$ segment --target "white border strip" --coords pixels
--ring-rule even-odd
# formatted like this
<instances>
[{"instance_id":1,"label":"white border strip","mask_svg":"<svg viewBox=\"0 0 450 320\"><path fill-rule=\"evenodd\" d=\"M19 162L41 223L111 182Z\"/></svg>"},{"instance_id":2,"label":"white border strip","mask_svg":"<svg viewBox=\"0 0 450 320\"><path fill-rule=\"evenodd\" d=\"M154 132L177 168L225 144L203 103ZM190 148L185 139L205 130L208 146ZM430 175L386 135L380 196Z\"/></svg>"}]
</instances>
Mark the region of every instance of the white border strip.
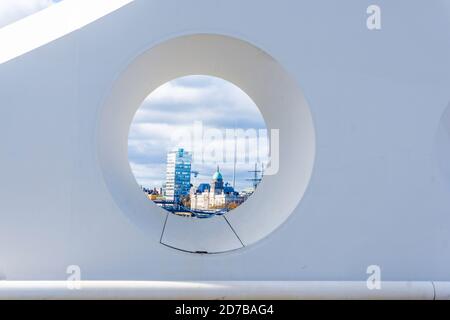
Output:
<instances>
[{"instance_id":1,"label":"white border strip","mask_svg":"<svg viewBox=\"0 0 450 320\"><path fill-rule=\"evenodd\" d=\"M201 282L149 281L82 281L78 282L70 281L0 281L0 299L52 299L56 300L65 299L143 299L160 300L164 299L177 300L189 299L200 300L232 300L253 299L257 300L270 299L365 299L415 299L419 300L450 299L450 282L413 281L409 282L382 282L380 290L368 290L366 282L360 281L349 282L335 281L273 281Z\"/></svg>"}]
</instances>

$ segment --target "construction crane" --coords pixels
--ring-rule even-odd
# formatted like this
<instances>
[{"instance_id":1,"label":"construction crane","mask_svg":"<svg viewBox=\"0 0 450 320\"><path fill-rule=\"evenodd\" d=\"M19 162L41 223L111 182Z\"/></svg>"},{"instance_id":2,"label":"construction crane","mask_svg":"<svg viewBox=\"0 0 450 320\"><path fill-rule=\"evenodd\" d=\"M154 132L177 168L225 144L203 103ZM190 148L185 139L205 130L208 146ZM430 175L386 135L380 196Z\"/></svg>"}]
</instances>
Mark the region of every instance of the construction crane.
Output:
<instances>
[{"instance_id":1,"label":"construction crane","mask_svg":"<svg viewBox=\"0 0 450 320\"><path fill-rule=\"evenodd\" d=\"M194 178L198 178L197 177L199 173L199 171L191 171L191 175L194 175Z\"/></svg>"}]
</instances>

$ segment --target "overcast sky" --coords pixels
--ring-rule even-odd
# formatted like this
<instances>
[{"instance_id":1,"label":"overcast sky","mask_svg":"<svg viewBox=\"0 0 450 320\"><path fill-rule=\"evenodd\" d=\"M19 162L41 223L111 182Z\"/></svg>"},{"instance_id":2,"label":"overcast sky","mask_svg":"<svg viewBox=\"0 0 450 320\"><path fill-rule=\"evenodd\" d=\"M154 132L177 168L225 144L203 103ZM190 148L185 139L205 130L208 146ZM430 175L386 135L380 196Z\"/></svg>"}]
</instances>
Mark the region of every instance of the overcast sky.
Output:
<instances>
[{"instance_id":1,"label":"overcast sky","mask_svg":"<svg viewBox=\"0 0 450 320\"><path fill-rule=\"evenodd\" d=\"M165 180L167 152L178 145L173 139L173 135L181 129L186 129L189 134L196 121L202 121L205 131L210 128L216 128L221 130L238 128L243 129L265 129L265 123L259 110L252 100L241 89L230 83L221 79L207 76L190 76L177 79L165 84L149 95L136 114L130 129L129 138L129 160L139 184L148 187L160 187ZM200 172L199 176L191 182L196 183L210 182L217 165L219 165L225 181L232 183L233 161L207 161L193 164L193 169ZM238 163L237 172L236 189L241 190L252 185L251 182L245 180L253 175L247 171L254 169L255 162Z\"/></svg>"}]
</instances>

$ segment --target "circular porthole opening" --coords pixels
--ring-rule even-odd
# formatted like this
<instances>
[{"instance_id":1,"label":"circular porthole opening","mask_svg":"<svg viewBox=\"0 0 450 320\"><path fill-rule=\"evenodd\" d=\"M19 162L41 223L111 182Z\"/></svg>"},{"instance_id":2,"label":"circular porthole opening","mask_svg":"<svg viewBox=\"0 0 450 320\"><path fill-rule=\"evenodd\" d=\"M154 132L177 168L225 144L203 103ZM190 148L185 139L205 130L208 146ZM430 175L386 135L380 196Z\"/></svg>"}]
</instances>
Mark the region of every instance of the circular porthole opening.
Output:
<instances>
[{"instance_id":1,"label":"circular porthole opening","mask_svg":"<svg viewBox=\"0 0 450 320\"><path fill-rule=\"evenodd\" d=\"M115 81L99 112L97 143L98 159L106 187L123 215L137 228L141 229L151 241L186 252L221 253L243 248L259 241L273 232L292 214L299 213L298 206L306 190L313 170L315 154L315 131L310 109L296 80L271 56L263 50L246 41L228 36L212 34L195 34L177 37L149 47L146 51L136 56ZM148 95L166 82L189 75L208 75L229 81L243 90L258 106L268 130L270 155L268 163L264 168L264 176L256 191L243 204L223 215L216 215L206 219L184 218L171 213L157 206L141 191L130 165L130 126L139 107ZM219 169L224 181L231 183L232 179L219 164ZM210 184L217 167L215 163L208 177ZM150 111L148 116L159 117L159 113ZM247 160L251 172L255 165ZM250 172L246 179L254 179L254 174ZM225 127L234 129L234 122ZM262 161L256 171L261 171ZM235 116L240 114L230 110ZM179 54L186 51L190 54Z\"/></svg>"},{"instance_id":2,"label":"circular porthole opening","mask_svg":"<svg viewBox=\"0 0 450 320\"><path fill-rule=\"evenodd\" d=\"M264 176L264 170L269 158L269 144L266 124L257 106L245 92L232 83L217 77L202 75L191 75L174 79L160 86L148 95L137 111L130 127L128 139L128 157L131 169L144 197L159 207L178 216L204 219L227 214L249 200L256 191Z\"/></svg>"}]
</instances>

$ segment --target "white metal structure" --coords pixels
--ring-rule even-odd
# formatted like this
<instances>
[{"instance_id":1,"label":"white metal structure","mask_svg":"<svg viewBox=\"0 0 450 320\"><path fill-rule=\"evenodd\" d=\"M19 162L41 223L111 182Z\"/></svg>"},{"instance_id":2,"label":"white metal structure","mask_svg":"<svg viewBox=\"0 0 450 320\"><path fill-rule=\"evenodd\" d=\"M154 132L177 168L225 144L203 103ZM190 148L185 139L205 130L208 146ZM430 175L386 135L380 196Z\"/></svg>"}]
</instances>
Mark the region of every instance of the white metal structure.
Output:
<instances>
[{"instance_id":1,"label":"white metal structure","mask_svg":"<svg viewBox=\"0 0 450 320\"><path fill-rule=\"evenodd\" d=\"M374 300L379 299L391 299L432 300L449 299L450 289L447 283L419 282L384 282L380 290L368 290L365 282L344 282L334 281L318 282L310 281L304 282L292 281L288 282L280 281L243 281L235 282L231 281L201 282L135 281L92 281L73 283L62 281L6 281L0 284L0 299L161 299L178 299L182 300L201 299L228 300L253 299L267 300L272 299L328 299L337 299L341 300L356 299Z\"/></svg>"},{"instance_id":2,"label":"white metal structure","mask_svg":"<svg viewBox=\"0 0 450 320\"><path fill-rule=\"evenodd\" d=\"M379 297L449 298L450 264L450 169L449 92L450 84L450 6L447 1L377 1L383 13L382 30L369 30L366 25L368 2L359 0L279 1L268 0L190 1L161 0L67 0L0 30L0 271L7 280L66 280L68 265L80 266L82 280L107 280L112 282L85 283L89 289L73 293L62 292L63 282L1 282L0 297L103 297L110 296L109 288L116 290L112 297L160 297L181 298L171 288L181 282L194 297L238 297L243 282L231 282L217 291L214 283L199 294L198 285L204 281L290 281L292 291L279 293L276 282L254 283L257 289L242 292L243 296L304 298L313 297ZM169 215L146 200L133 177L127 161L128 128L139 105L151 91L169 80L191 74L203 74L221 77L241 87L258 105L269 129L280 129L279 172L264 179L254 196L227 216L198 221ZM379 292L363 290L368 265L379 265L383 281L401 281ZM307 281L360 281L348 285ZM282 204L265 200L269 197L282 199ZM120 280L157 282L113 282Z\"/></svg>"}]
</instances>

